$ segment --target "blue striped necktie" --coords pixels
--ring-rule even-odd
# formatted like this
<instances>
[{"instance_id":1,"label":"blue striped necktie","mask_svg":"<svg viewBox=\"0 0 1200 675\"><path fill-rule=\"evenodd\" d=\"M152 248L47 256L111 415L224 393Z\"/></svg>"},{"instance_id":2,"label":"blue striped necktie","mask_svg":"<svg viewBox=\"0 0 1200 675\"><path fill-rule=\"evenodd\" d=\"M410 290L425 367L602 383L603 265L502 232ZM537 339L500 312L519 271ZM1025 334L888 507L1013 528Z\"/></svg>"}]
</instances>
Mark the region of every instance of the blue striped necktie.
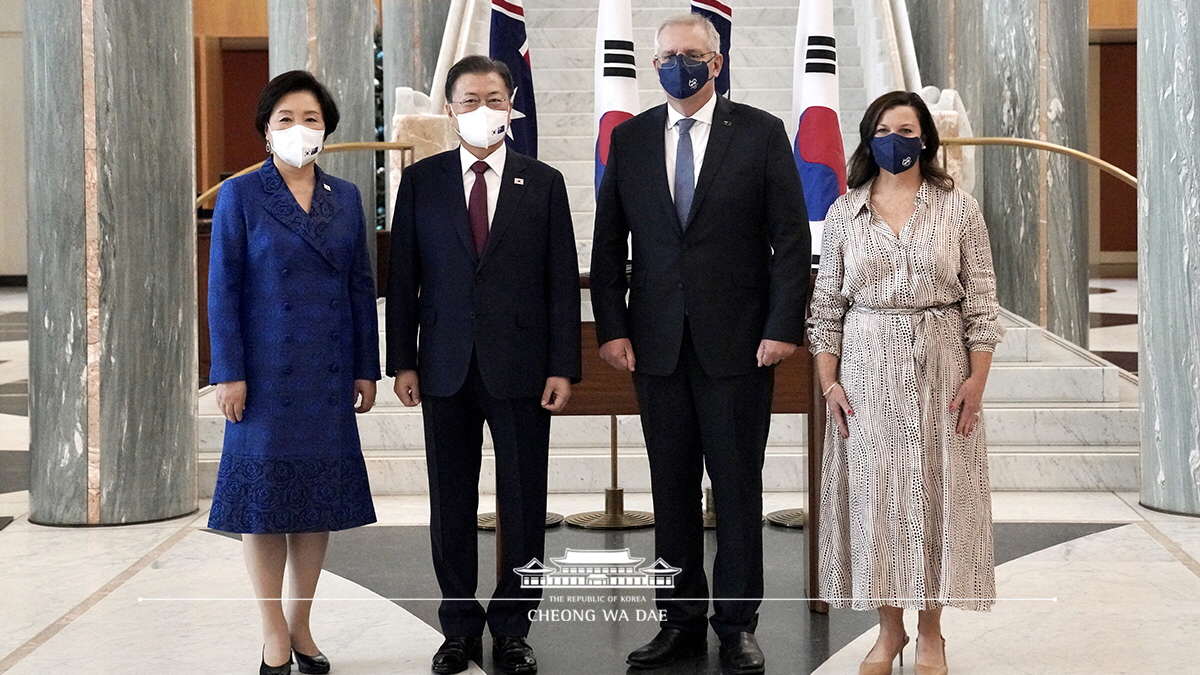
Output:
<instances>
[{"instance_id":1,"label":"blue striped necktie","mask_svg":"<svg viewBox=\"0 0 1200 675\"><path fill-rule=\"evenodd\" d=\"M695 186L693 145L690 136L690 129L696 120L691 118L681 118L676 124L679 133L674 176L674 199L681 228L686 231L688 224L688 219L693 201Z\"/></svg>"}]
</instances>

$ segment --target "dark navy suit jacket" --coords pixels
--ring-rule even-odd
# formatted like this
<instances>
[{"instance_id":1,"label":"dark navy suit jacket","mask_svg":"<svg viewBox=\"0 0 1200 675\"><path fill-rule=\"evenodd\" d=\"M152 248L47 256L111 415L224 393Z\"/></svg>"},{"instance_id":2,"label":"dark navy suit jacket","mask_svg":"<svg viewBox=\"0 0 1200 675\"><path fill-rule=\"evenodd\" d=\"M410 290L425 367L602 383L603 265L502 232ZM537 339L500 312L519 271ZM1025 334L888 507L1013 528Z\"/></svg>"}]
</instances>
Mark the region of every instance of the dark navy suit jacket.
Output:
<instances>
[{"instance_id":1,"label":"dark navy suit jacket","mask_svg":"<svg viewBox=\"0 0 1200 675\"><path fill-rule=\"evenodd\" d=\"M682 228L668 187L665 158L666 104L657 106L617 126L612 135L608 164L598 193L590 286L599 342L630 338L639 373L669 376L676 368L686 316L699 361L710 377L727 377L755 372L757 348L763 339L800 344L803 335L811 251L810 235L801 183L782 121L766 112L719 97L686 230ZM627 282L626 261L632 234L632 275Z\"/></svg>"},{"instance_id":2,"label":"dark navy suit jacket","mask_svg":"<svg viewBox=\"0 0 1200 675\"><path fill-rule=\"evenodd\" d=\"M497 398L541 397L549 376L561 376L577 382L580 376L580 300L577 253L565 184L561 173L544 163L508 150L498 200L485 250L478 258L469 227L459 148L418 161L404 171L398 191L392 227L386 319L386 371L390 376L401 370L418 370L422 395L451 396L463 386L473 352L487 392Z\"/></svg>"}]
</instances>

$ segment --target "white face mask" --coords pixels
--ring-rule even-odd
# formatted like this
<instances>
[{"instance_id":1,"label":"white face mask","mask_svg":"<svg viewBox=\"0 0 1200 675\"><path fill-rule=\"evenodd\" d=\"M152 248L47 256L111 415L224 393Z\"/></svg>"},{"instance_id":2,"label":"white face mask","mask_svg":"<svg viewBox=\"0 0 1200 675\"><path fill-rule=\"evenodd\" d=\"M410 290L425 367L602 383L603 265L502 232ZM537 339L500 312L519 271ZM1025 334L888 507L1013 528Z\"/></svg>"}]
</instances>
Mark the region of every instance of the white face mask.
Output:
<instances>
[{"instance_id":1,"label":"white face mask","mask_svg":"<svg viewBox=\"0 0 1200 675\"><path fill-rule=\"evenodd\" d=\"M482 105L477 110L461 114L455 114L458 124L458 133L466 144L479 148L487 148L501 141L508 130L509 110L495 110Z\"/></svg>"},{"instance_id":2,"label":"white face mask","mask_svg":"<svg viewBox=\"0 0 1200 675\"><path fill-rule=\"evenodd\" d=\"M301 124L297 124L282 130L270 130L270 137L272 149L280 159L292 166L299 168L315 160L317 156L323 147L324 135L324 130L315 130Z\"/></svg>"}]
</instances>

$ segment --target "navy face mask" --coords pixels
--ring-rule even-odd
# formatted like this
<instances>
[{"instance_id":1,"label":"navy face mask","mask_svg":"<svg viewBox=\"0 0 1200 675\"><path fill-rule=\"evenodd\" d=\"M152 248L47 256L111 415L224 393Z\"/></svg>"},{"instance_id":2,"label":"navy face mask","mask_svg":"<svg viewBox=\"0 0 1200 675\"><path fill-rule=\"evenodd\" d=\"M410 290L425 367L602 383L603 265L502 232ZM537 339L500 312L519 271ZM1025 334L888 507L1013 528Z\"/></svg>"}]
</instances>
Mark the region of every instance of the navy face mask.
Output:
<instances>
[{"instance_id":1,"label":"navy face mask","mask_svg":"<svg viewBox=\"0 0 1200 675\"><path fill-rule=\"evenodd\" d=\"M879 167L893 174L900 174L918 165L923 143L919 137L908 137L893 133L885 136L873 138L870 145L873 158Z\"/></svg>"},{"instance_id":2,"label":"navy face mask","mask_svg":"<svg viewBox=\"0 0 1200 675\"><path fill-rule=\"evenodd\" d=\"M677 65L673 68L658 68L658 75L661 85L668 95L676 99L685 99L695 95L709 80L708 62L692 66L685 65L682 58L677 58Z\"/></svg>"}]
</instances>

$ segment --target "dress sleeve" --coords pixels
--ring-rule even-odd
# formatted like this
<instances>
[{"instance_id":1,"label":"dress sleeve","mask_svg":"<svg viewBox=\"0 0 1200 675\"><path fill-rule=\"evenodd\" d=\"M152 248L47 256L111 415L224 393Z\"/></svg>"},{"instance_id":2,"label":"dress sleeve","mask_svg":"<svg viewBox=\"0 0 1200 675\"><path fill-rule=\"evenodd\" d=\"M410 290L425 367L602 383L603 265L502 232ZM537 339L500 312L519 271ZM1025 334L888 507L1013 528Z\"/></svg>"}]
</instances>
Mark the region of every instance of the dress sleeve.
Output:
<instances>
[{"instance_id":1,"label":"dress sleeve","mask_svg":"<svg viewBox=\"0 0 1200 675\"><path fill-rule=\"evenodd\" d=\"M353 258L350 262L350 286L352 321L354 332L354 379L380 380L378 314L376 298L376 287L367 246L367 234L362 208L351 209L358 216L351 219L356 232ZM352 184L353 192L352 206L362 204L358 187Z\"/></svg>"},{"instance_id":2,"label":"dress sleeve","mask_svg":"<svg viewBox=\"0 0 1200 675\"><path fill-rule=\"evenodd\" d=\"M243 281L245 274L247 241L246 224L236 184L228 181L219 191L213 217L209 270L208 314L211 350L210 382L214 384L245 380L245 371L242 314Z\"/></svg>"},{"instance_id":3,"label":"dress sleeve","mask_svg":"<svg viewBox=\"0 0 1200 675\"><path fill-rule=\"evenodd\" d=\"M986 224L974 199L968 198L965 222L960 243L961 253L959 279L965 293L962 302L962 310L964 318L964 338L969 351L994 351L996 346L1003 338L1005 331L998 318L999 306L996 296L996 280Z\"/></svg>"},{"instance_id":4,"label":"dress sleeve","mask_svg":"<svg viewBox=\"0 0 1200 675\"><path fill-rule=\"evenodd\" d=\"M814 354L825 352L840 356L843 336L843 318L850 304L842 294L844 271L844 252L848 214L844 196L833 204L828 213L823 230L821 258L810 307L810 316L807 322L810 351Z\"/></svg>"}]
</instances>

